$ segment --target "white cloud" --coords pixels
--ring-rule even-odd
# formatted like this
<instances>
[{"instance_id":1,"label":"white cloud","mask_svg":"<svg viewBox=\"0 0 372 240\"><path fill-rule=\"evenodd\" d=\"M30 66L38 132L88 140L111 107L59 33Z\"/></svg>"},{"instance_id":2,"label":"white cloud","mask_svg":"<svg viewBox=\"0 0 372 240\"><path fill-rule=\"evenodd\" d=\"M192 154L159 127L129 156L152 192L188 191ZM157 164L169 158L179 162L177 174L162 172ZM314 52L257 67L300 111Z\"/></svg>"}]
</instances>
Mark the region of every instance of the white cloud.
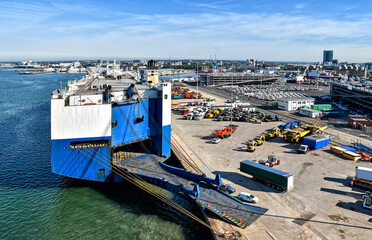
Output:
<instances>
[{"instance_id":1,"label":"white cloud","mask_svg":"<svg viewBox=\"0 0 372 240\"><path fill-rule=\"evenodd\" d=\"M114 17L95 20L67 19L60 17L61 11L70 7L65 5L54 5L52 9L44 6L36 7L21 4L18 9L7 6L7 10L0 10L0 29L6 38L0 39L0 51L7 56L17 52L28 54L52 54L94 55L98 57L102 55L116 56L161 57L206 58L211 54L216 54L221 58L244 59L249 56L262 59L281 60L320 60L322 48L330 47L344 54L345 58L357 56L361 59L371 60L369 55L372 38L369 32L369 28L372 24L372 19L367 16L360 16L356 18L343 20L297 15L252 13L242 14L230 12L209 13L157 14L137 14L121 12L113 12ZM306 5L299 3L295 8L302 8ZM50 21L50 19L58 16L58 21ZM81 5L75 9L85 9ZM351 45L355 50L350 52ZM28 13L27 9L33 10ZM27 45L22 44L27 41Z\"/></svg>"}]
</instances>

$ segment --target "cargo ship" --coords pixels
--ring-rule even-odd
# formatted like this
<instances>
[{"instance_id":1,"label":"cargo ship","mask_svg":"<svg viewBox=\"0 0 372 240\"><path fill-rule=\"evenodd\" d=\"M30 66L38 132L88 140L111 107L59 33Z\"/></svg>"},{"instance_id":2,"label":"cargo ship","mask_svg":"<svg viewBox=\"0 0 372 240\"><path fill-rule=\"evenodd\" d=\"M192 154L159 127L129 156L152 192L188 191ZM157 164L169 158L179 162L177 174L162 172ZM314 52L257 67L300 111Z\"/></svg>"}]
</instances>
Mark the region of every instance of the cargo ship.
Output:
<instances>
[{"instance_id":1,"label":"cargo ship","mask_svg":"<svg viewBox=\"0 0 372 240\"><path fill-rule=\"evenodd\" d=\"M157 186L179 195L196 205L202 210L207 211L224 220L241 228L246 228L267 211L267 209L245 204L238 199L223 191L221 175L217 174L214 178L210 178L203 174L198 174L168 165L164 162L171 156L171 84L158 82L158 71L154 66L154 62L150 61L148 67L139 73L139 79L107 79L103 76L91 74L78 81L69 82L66 89L58 89L52 92L51 103L52 172L71 178L89 180L99 182L115 182L128 181L141 188L168 204L183 212L173 201L160 194L153 186Z\"/></svg>"}]
</instances>

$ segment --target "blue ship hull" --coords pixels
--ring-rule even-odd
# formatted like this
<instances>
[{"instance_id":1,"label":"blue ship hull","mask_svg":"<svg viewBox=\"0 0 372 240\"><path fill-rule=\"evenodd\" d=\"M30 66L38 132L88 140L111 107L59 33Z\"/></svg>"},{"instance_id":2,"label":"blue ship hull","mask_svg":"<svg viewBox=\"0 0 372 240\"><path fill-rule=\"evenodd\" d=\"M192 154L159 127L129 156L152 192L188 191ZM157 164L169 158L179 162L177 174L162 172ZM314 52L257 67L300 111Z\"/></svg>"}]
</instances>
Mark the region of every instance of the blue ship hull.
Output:
<instances>
[{"instance_id":1,"label":"blue ship hull","mask_svg":"<svg viewBox=\"0 0 372 240\"><path fill-rule=\"evenodd\" d=\"M170 148L171 130L171 125L162 126L162 99L145 99L144 100L115 103L112 104L111 128L111 136L107 136L87 138L59 139L52 140L52 172L69 177L88 180L105 182L106 181L113 181L112 174L112 154L121 147L125 147L137 142L147 141L145 149L139 149L142 151L151 153L166 158L170 157L171 152ZM82 148L73 147L78 146Z\"/></svg>"}]
</instances>

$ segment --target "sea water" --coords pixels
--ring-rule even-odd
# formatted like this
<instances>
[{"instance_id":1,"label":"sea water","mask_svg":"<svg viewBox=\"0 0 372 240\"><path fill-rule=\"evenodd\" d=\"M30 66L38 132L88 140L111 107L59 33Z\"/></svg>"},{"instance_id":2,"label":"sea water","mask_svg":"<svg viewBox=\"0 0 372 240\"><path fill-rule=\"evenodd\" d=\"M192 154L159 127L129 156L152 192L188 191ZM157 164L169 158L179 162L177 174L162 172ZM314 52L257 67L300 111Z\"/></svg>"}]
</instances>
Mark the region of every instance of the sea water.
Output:
<instances>
[{"instance_id":1,"label":"sea water","mask_svg":"<svg viewBox=\"0 0 372 240\"><path fill-rule=\"evenodd\" d=\"M50 113L50 102L51 92L59 87L61 82L64 87L68 80L79 80L84 74L78 73L60 73L33 75L19 75L16 71L9 69L0 69L0 239L104 239L206 239L209 235L204 227L129 183L119 184L107 184L72 180L58 175L51 172ZM173 196L177 202L186 208L191 209L190 204L183 199Z\"/></svg>"}]
</instances>

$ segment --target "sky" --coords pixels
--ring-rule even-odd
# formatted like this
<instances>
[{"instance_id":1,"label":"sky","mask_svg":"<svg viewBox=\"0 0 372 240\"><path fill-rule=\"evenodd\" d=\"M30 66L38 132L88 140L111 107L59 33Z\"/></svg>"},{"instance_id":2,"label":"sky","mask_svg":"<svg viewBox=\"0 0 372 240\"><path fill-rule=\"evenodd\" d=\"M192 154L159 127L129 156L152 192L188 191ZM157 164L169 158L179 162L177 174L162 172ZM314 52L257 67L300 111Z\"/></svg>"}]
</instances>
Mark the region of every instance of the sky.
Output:
<instances>
[{"instance_id":1,"label":"sky","mask_svg":"<svg viewBox=\"0 0 372 240\"><path fill-rule=\"evenodd\" d=\"M62 1L34 0L12 1L0 0L0 61L29 60L44 60L121 59L206 59L210 58L240 60L251 58L269 61L298 61L321 62L323 50L334 49L334 58L344 62L372 62L372 1L368 0L351 1L347 0L310 0L306 1L278 0L224 0L218 1L194 0L133 0L129 1L119 0L112 1L92 0L66 0Z\"/></svg>"}]
</instances>

